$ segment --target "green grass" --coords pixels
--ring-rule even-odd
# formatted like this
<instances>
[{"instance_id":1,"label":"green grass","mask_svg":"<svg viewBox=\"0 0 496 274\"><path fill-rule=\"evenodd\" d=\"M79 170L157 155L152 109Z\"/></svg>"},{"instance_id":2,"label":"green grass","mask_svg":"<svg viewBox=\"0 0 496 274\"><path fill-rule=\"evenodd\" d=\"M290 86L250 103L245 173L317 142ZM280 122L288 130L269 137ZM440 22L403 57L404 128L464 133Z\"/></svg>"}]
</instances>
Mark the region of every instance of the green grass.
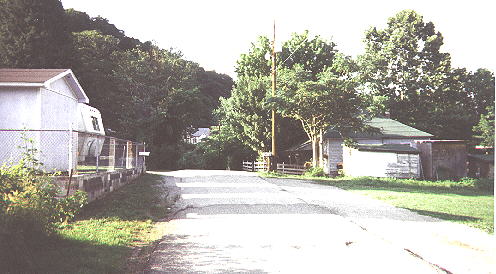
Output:
<instances>
[{"instance_id":1,"label":"green grass","mask_svg":"<svg viewBox=\"0 0 496 274\"><path fill-rule=\"evenodd\" d=\"M349 177L333 178L302 176L289 176L270 173L261 173L261 176L290 178L308 180L321 184L334 186L376 199L384 201L395 206L411 210L420 214L460 223L474 227L490 233L494 233L494 191L489 187L490 181L486 180L465 179L458 181L430 181L405 179L361 177L353 178Z\"/></svg>"},{"instance_id":2,"label":"green grass","mask_svg":"<svg viewBox=\"0 0 496 274\"><path fill-rule=\"evenodd\" d=\"M152 236L154 222L166 216L167 212L167 205L163 203L161 197L162 191L159 187L161 176L146 174L135 181L86 206L76 220L66 225L61 224L57 230L55 235L43 240L42 248L33 252L33 264L37 272L44 273L118 273L126 270L126 261L135 246L149 244L156 239Z\"/></svg>"}]
</instances>

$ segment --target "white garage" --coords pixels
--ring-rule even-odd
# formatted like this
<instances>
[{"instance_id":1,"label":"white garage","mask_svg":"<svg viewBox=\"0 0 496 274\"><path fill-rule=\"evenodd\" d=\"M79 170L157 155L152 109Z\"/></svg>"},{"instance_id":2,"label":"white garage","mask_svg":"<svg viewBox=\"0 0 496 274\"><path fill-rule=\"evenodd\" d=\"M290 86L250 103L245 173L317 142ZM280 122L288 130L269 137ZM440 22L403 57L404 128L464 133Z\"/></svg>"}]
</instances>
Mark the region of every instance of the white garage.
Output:
<instances>
[{"instance_id":1,"label":"white garage","mask_svg":"<svg viewBox=\"0 0 496 274\"><path fill-rule=\"evenodd\" d=\"M22 134L34 141L35 148L40 151L39 158L44 164L44 170L69 170L75 166L77 157L77 149L70 149L76 145L72 141L78 139L71 135L78 134L69 130L77 130L79 115L78 105L90 103L88 98L73 73L70 69L0 69L0 164L19 161L20 156L18 147L24 145Z\"/></svg>"}]
</instances>

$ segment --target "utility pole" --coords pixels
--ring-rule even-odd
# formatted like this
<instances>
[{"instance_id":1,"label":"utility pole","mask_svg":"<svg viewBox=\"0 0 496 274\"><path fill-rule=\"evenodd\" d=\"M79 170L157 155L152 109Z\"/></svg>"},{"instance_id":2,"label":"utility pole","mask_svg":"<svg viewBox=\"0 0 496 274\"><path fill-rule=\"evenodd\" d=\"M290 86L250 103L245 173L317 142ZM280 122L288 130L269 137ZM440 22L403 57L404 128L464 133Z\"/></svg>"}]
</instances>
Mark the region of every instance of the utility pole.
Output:
<instances>
[{"instance_id":1,"label":"utility pole","mask_svg":"<svg viewBox=\"0 0 496 274\"><path fill-rule=\"evenodd\" d=\"M276 138L276 129L277 125L276 118L276 113L274 107L272 109L272 155L270 163L270 170L273 171L277 170L277 159ZM272 53L272 96L276 96L276 63L275 40L275 21L274 19L273 30Z\"/></svg>"}]
</instances>

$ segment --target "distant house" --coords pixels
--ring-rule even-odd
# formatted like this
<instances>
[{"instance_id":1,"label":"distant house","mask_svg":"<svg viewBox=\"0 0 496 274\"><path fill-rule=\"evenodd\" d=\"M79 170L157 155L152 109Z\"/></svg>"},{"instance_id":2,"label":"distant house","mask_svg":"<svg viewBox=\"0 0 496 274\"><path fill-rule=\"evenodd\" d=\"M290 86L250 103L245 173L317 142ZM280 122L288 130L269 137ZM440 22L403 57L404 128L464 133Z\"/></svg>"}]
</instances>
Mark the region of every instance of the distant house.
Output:
<instances>
[{"instance_id":1,"label":"distant house","mask_svg":"<svg viewBox=\"0 0 496 274\"><path fill-rule=\"evenodd\" d=\"M40 158L46 169L67 170L76 164L77 150L70 154L69 145L69 129L77 130L81 119L81 105L88 104L89 100L73 73L70 69L0 69L0 164L18 160L20 156L18 146L23 144L21 133L33 140L36 150L41 151ZM102 128L94 132L103 132L103 127L99 113L94 115L97 121L90 121ZM23 128L30 130L22 133Z\"/></svg>"},{"instance_id":2,"label":"distant house","mask_svg":"<svg viewBox=\"0 0 496 274\"><path fill-rule=\"evenodd\" d=\"M359 146L355 149L348 148L344 151L343 138L338 131L330 129L323 136L324 171L330 175L336 175L341 168L348 171L351 175L370 176L374 176L379 175L397 177L404 171L399 167L404 166L418 166L418 153L407 147L413 147L416 140L429 140L433 135L419 130L389 118L384 118L376 117L365 123L370 127L375 128L378 132L354 132L345 137L351 137ZM382 161L383 170L379 173L374 166L373 168L372 161ZM358 167L357 163L367 163L369 164ZM417 171L409 170L409 174ZM346 151L347 157L342 157ZM409 163L404 163L406 158ZM404 145L402 146L390 146L392 145ZM348 168L344 167L348 162ZM349 157L351 153L354 157ZM394 174L394 170L399 171ZM416 160L417 164L413 164ZM345 158L347 163L344 162Z\"/></svg>"},{"instance_id":3,"label":"distant house","mask_svg":"<svg viewBox=\"0 0 496 274\"><path fill-rule=\"evenodd\" d=\"M200 142L205 138L209 137L211 133L211 132L210 128L198 128L198 130L190 135L186 138L186 142L192 144L196 144Z\"/></svg>"}]
</instances>

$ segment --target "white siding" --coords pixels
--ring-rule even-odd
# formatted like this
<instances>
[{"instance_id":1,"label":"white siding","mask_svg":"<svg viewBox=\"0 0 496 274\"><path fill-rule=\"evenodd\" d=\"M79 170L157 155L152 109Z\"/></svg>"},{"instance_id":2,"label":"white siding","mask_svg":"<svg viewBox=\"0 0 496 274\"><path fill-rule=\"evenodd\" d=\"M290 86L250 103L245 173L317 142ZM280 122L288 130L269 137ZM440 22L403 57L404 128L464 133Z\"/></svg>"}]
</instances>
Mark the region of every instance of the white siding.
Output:
<instances>
[{"instance_id":1,"label":"white siding","mask_svg":"<svg viewBox=\"0 0 496 274\"><path fill-rule=\"evenodd\" d=\"M41 89L41 97L42 129L53 129L60 130L77 129L78 107L78 103L75 95L63 78L54 82L50 85L50 89ZM68 170L69 166L69 133L65 131L58 131L54 132L42 132L40 135L40 142L41 160L47 170ZM73 159L76 159L76 155L73 155Z\"/></svg>"},{"instance_id":2,"label":"white siding","mask_svg":"<svg viewBox=\"0 0 496 274\"><path fill-rule=\"evenodd\" d=\"M343 161L343 140L329 139L327 140L328 144L328 159L327 170L327 174L336 175L337 169L337 165Z\"/></svg>"},{"instance_id":3,"label":"white siding","mask_svg":"<svg viewBox=\"0 0 496 274\"><path fill-rule=\"evenodd\" d=\"M77 127L77 98L63 78L52 83L49 89L41 89L41 109L42 117L41 121L43 129L68 129L72 126L75 130Z\"/></svg>"},{"instance_id":4,"label":"white siding","mask_svg":"<svg viewBox=\"0 0 496 274\"><path fill-rule=\"evenodd\" d=\"M77 101L76 97L64 79L60 79L51 84L50 89L35 87L0 87L0 129L15 129L54 130L69 130L72 123L75 129L77 125ZM40 152L39 159L44 165L44 170L67 170L69 167L69 133L66 131L33 131L24 133L26 137L34 141L34 146ZM23 133L10 131L0 131L0 164L12 162L13 164L20 159L18 146L24 145L21 137ZM73 159L76 159L76 155L72 154Z\"/></svg>"},{"instance_id":5,"label":"white siding","mask_svg":"<svg viewBox=\"0 0 496 274\"><path fill-rule=\"evenodd\" d=\"M399 177L403 178L412 177L419 177L419 158L418 154L408 154L392 152L382 152L360 151L356 149L345 147L343 155L343 170L346 175L353 176L389 177Z\"/></svg>"},{"instance_id":6,"label":"white siding","mask_svg":"<svg viewBox=\"0 0 496 274\"><path fill-rule=\"evenodd\" d=\"M338 139L326 139L325 141L328 146L325 151L329 154L328 161L325 165L324 170L326 174L335 175L337 171L337 163L343 163L343 141ZM359 139L355 141L361 145L369 145L392 144L409 144L415 148L415 140L429 140L429 137L423 137L425 138L420 138L410 139L406 138L402 139Z\"/></svg>"},{"instance_id":7,"label":"white siding","mask_svg":"<svg viewBox=\"0 0 496 274\"><path fill-rule=\"evenodd\" d=\"M39 92L40 88L36 87L0 87L0 129L21 129L25 128L30 129L39 129L41 125L41 116Z\"/></svg>"},{"instance_id":8,"label":"white siding","mask_svg":"<svg viewBox=\"0 0 496 274\"><path fill-rule=\"evenodd\" d=\"M39 87L0 87L0 129L39 129L41 124ZM33 141L35 148L39 148L39 142L40 136L39 132L2 131L0 131L0 166L3 164L17 163L21 157L19 147L24 146L23 137Z\"/></svg>"}]
</instances>

